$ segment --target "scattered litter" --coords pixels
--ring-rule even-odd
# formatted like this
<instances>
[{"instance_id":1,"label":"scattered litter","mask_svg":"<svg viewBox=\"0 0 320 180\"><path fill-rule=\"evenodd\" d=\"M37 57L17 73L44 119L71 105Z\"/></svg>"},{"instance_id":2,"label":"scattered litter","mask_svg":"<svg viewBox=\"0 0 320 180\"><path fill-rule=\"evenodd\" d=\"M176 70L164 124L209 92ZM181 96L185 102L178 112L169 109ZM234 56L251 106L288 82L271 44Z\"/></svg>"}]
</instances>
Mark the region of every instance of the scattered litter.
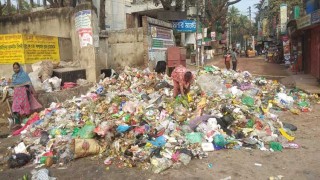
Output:
<instances>
[{"instance_id":1,"label":"scattered litter","mask_svg":"<svg viewBox=\"0 0 320 180\"><path fill-rule=\"evenodd\" d=\"M57 169L64 169L66 164L75 159L89 156L93 156L104 159L103 163L108 166L112 164L119 168L130 167L138 167L142 169L150 169L157 174L172 167L177 168L183 165L188 165L192 159L197 158L201 159L208 157L208 152L229 149L255 149L275 151L281 151L285 148L295 149L300 147L295 143L293 131L298 130L294 125L282 123L276 112L288 110L292 112L306 112L312 110L312 102L320 102L316 96L306 94L296 89L287 89L279 83L259 77L254 77L248 72L241 72L225 71L213 66L209 66L194 72L196 78L187 96L181 96L173 98L172 79L166 75L159 76L155 73L127 67L121 73L114 76L105 78L91 88L87 94L59 103L52 103L50 107L29 117L23 127L12 134L21 136L21 140L12 150L18 153L9 158L10 167L20 167L32 161L38 168L44 166L49 167L55 164ZM70 88L77 84L66 82L62 88ZM255 166L263 166L260 164L255 162ZM230 175L223 180L231 179ZM18 162L17 158L24 160ZM213 167L211 162L208 167Z\"/></svg>"}]
</instances>

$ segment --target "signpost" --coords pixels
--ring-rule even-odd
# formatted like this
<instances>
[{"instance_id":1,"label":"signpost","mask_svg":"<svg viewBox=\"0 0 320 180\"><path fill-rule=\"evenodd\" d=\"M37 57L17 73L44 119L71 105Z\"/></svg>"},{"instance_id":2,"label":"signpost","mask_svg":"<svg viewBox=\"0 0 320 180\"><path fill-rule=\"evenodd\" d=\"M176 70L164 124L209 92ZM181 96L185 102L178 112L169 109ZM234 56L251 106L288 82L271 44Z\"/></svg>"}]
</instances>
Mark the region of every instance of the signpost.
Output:
<instances>
[{"instance_id":1,"label":"signpost","mask_svg":"<svg viewBox=\"0 0 320 180\"><path fill-rule=\"evenodd\" d=\"M173 29L178 32L189 32L191 33L196 32L196 21L194 20L180 20L176 21L173 21L172 24Z\"/></svg>"}]
</instances>

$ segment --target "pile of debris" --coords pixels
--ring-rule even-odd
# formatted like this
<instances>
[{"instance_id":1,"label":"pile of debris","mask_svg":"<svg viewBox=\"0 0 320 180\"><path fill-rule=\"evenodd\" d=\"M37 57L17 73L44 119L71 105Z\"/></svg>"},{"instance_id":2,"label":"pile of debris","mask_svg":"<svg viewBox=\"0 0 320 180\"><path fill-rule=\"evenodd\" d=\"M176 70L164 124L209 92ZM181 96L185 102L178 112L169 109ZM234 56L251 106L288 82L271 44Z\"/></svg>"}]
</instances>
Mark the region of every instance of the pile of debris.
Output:
<instances>
[{"instance_id":1,"label":"pile of debris","mask_svg":"<svg viewBox=\"0 0 320 180\"><path fill-rule=\"evenodd\" d=\"M92 88L88 94L70 100L60 104L52 103L50 107L39 113L34 114L26 120L23 127L12 134L21 136L21 140L17 146L11 150L13 154L9 163L10 167L17 167L22 166L32 160L36 164L51 166L63 166L72 160L91 155L99 155L98 158L103 158L106 165L114 164L118 167L138 167L145 170L151 167L153 172L158 173L173 166L186 165L194 158L203 158L207 156L207 152L225 149L232 149L249 148L267 151L281 151L285 148L299 148L297 144L293 143L296 128L293 124L282 123L276 115L277 111L289 110L296 114L311 110L311 100L317 100L316 95L309 95L297 90L288 90L277 82L259 77L255 78L248 72L225 71L213 66L209 66L195 72L196 80L187 96L172 97L172 81L167 75L159 75L150 71L127 68L117 76L105 79ZM15 162L19 157L25 158L22 164Z\"/></svg>"}]
</instances>

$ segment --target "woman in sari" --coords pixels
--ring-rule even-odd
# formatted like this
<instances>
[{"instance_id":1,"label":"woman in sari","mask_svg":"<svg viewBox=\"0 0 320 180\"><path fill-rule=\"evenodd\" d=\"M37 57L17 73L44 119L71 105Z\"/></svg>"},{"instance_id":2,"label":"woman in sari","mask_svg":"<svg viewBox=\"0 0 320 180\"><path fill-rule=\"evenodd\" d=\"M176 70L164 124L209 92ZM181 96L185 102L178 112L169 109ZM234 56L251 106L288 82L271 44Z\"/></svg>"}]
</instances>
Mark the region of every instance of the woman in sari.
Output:
<instances>
[{"instance_id":1,"label":"woman in sari","mask_svg":"<svg viewBox=\"0 0 320 180\"><path fill-rule=\"evenodd\" d=\"M15 62L13 65L13 69L14 73L12 77L12 87L14 88L13 99L12 109L14 121L18 126L21 122L21 117L30 115L34 110L42 108L41 104L37 101L35 97L34 98L35 91L32 85L30 78L20 65L19 63Z\"/></svg>"},{"instance_id":2,"label":"woman in sari","mask_svg":"<svg viewBox=\"0 0 320 180\"><path fill-rule=\"evenodd\" d=\"M184 67L185 66L179 65L173 71L171 75L174 85L174 97L175 97L180 94L183 96L187 94L190 90L190 87L192 83L194 78L193 74Z\"/></svg>"}]
</instances>

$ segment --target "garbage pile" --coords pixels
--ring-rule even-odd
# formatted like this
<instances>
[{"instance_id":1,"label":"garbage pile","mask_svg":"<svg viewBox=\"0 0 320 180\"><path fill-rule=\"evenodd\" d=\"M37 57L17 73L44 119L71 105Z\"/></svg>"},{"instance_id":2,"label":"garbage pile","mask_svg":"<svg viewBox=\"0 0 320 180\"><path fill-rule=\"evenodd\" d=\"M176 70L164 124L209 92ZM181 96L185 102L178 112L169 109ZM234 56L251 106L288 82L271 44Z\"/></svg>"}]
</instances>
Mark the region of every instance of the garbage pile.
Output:
<instances>
[{"instance_id":1,"label":"garbage pile","mask_svg":"<svg viewBox=\"0 0 320 180\"><path fill-rule=\"evenodd\" d=\"M93 87L88 94L67 101L63 103L52 103L50 107L39 113L35 113L25 121L25 125L20 129L14 132L13 135L21 135L21 142L14 148L11 160L21 157L25 159L22 164L14 165L9 167L21 167L29 161L33 163L48 166L63 166L75 159L93 155L103 158L105 166L114 165L118 167L137 167L143 169L151 169L154 173L159 173L173 166L187 165L193 158L206 158L209 152L224 149L237 149L246 148L259 149L265 151L281 151L285 148L300 148L297 144L293 143L294 133L297 129L294 125L281 122L277 115L277 111L289 110L296 114L311 110L311 100L318 97L306 94L298 90L288 90L279 83L259 77L255 78L248 72L225 71L213 66L209 66L195 72L196 79L189 93L185 96L172 97L172 80L168 77L144 70L128 68L116 76L106 78Z\"/></svg>"}]
</instances>

